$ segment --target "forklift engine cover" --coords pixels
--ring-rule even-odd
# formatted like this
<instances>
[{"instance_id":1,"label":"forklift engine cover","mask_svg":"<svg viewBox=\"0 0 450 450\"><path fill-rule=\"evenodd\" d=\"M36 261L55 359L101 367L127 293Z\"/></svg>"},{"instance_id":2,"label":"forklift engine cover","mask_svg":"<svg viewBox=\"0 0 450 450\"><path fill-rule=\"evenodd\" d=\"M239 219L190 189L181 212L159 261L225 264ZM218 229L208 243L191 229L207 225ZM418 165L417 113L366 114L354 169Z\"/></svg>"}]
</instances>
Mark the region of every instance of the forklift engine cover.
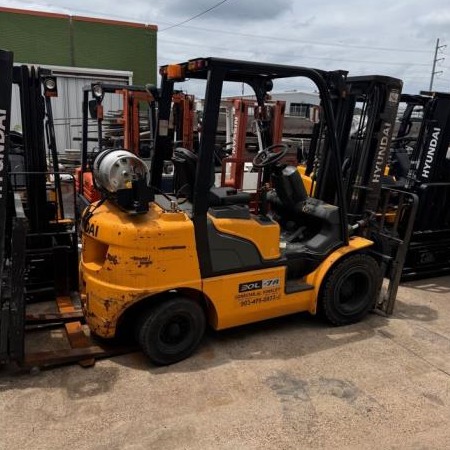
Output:
<instances>
[{"instance_id":1,"label":"forklift engine cover","mask_svg":"<svg viewBox=\"0 0 450 450\"><path fill-rule=\"evenodd\" d=\"M133 181L142 180L148 181L149 177L149 172L146 163L129 151L121 149L109 149L100 153L95 159L93 166L93 172L95 181L99 188L105 190L110 193L114 193L122 189L126 189L130 188Z\"/></svg>"}]
</instances>

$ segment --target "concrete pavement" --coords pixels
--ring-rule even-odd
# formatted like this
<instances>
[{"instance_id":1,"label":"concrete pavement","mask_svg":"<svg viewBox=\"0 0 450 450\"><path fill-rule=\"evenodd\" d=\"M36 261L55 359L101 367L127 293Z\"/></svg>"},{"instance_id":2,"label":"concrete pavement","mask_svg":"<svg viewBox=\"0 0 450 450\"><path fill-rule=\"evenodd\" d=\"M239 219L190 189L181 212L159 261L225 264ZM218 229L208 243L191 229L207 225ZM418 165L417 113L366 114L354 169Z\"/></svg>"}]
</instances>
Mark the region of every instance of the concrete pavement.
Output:
<instances>
[{"instance_id":1,"label":"concrete pavement","mask_svg":"<svg viewBox=\"0 0 450 450\"><path fill-rule=\"evenodd\" d=\"M43 371L37 374L19 373L12 367L0 368L0 448L11 449L33 448L122 449L290 449L306 448L395 449L444 449L450 446L450 277L408 283L400 287L395 315L387 318L372 314L362 323L340 328L331 328L307 315L298 315L217 333L210 331L198 352L190 359L169 367L155 369L139 352L98 362L94 368L84 369L75 365Z\"/></svg>"}]
</instances>

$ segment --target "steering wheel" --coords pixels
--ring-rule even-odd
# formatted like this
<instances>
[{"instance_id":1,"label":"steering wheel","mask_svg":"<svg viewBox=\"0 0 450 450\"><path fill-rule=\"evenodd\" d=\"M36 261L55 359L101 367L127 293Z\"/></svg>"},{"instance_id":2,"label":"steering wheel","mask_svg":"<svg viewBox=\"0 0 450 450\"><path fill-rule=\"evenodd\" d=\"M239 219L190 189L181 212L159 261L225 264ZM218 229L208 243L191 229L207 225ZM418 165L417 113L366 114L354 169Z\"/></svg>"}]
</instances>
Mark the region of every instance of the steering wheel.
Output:
<instances>
[{"instance_id":1,"label":"steering wheel","mask_svg":"<svg viewBox=\"0 0 450 450\"><path fill-rule=\"evenodd\" d=\"M267 167L276 163L284 157L288 151L288 146L285 144L275 144L265 148L255 156L252 162L254 168L262 168Z\"/></svg>"}]
</instances>

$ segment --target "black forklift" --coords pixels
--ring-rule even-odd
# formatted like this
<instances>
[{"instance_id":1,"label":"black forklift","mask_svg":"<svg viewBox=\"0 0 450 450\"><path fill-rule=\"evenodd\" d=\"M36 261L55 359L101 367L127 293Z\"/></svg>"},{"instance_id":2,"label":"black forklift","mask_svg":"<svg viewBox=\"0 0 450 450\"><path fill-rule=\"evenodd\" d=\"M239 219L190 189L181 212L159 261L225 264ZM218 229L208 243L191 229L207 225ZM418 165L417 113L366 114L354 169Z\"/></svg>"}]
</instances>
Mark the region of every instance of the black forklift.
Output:
<instances>
[{"instance_id":1,"label":"black forklift","mask_svg":"<svg viewBox=\"0 0 450 450\"><path fill-rule=\"evenodd\" d=\"M391 142L393 138L397 112L402 88L402 81L391 77L376 75L347 77L346 94L336 106L338 113L339 152L342 163L342 174L349 226L357 228L359 234L374 241L374 251L381 258L385 277L391 281L387 291L380 299L379 308L390 315L393 311L396 294L411 235L418 204L418 196L395 183L386 184L386 176L390 159ZM305 174L314 181L321 169L317 153L321 147L319 143L323 134L319 123L314 126L312 139L305 166Z\"/></svg>"},{"instance_id":2,"label":"black forklift","mask_svg":"<svg viewBox=\"0 0 450 450\"><path fill-rule=\"evenodd\" d=\"M74 190L65 190L59 168L52 109L51 98L57 96L57 79L50 71L32 66L13 66L13 53L0 50L0 93L2 124L1 132L2 162L0 213L1 282L0 361L22 361L24 357L24 338L25 328L29 323L26 316L26 305L47 300L56 301L57 297L68 296L77 289L77 264L78 260L77 223L74 208L66 207L74 197ZM22 127L22 133L10 133L11 98L13 85L18 86ZM36 325L41 323L40 318L34 317Z\"/></svg>"},{"instance_id":3,"label":"black forklift","mask_svg":"<svg viewBox=\"0 0 450 450\"><path fill-rule=\"evenodd\" d=\"M33 66L13 66L13 52L0 50L0 364L14 362L25 367L39 367L77 361L82 365L93 365L95 356L106 356L109 350L90 340L83 332L84 317L81 311L77 294L78 286L78 218L75 206L76 196L73 177L60 171L54 130L51 98L58 96L57 79L49 70ZM26 334L44 330L63 329L71 348L61 349L51 348L51 339L42 347L29 349L25 347ZM12 87L18 86L22 129L21 133L10 130Z\"/></svg>"},{"instance_id":4,"label":"black forklift","mask_svg":"<svg viewBox=\"0 0 450 450\"><path fill-rule=\"evenodd\" d=\"M419 201L417 213L402 275L403 279L423 278L448 274L450 270L450 216L448 211L450 202L450 94L439 92L421 92L420 95L402 95L401 102L405 105L396 136L393 140L389 162L389 176L384 179L385 185L394 185L418 196Z\"/></svg>"},{"instance_id":5,"label":"black forklift","mask_svg":"<svg viewBox=\"0 0 450 450\"><path fill-rule=\"evenodd\" d=\"M419 98L423 109L423 117L417 138L412 145L412 151L409 158L410 163L406 177L402 179L398 176L405 189L416 194L419 198L419 206L407 255L403 272L403 278L426 277L450 273L450 154L449 150L450 142L450 94L439 92L423 92ZM409 160L405 158L403 174ZM397 152L396 160L399 160Z\"/></svg>"}]
</instances>

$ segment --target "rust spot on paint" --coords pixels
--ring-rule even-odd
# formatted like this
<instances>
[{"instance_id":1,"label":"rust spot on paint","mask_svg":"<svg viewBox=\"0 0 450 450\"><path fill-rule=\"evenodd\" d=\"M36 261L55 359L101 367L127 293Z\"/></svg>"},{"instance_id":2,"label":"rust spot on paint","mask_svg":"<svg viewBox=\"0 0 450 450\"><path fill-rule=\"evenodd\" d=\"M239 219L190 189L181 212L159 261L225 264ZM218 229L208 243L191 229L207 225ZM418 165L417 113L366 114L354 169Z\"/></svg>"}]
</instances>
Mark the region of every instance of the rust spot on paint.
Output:
<instances>
[{"instance_id":1,"label":"rust spot on paint","mask_svg":"<svg viewBox=\"0 0 450 450\"><path fill-rule=\"evenodd\" d=\"M152 262L150 258L150 256L144 256L142 257L134 256L130 259L137 263L138 267L144 266L147 267L152 264Z\"/></svg>"},{"instance_id":2,"label":"rust spot on paint","mask_svg":"<svg viewBox=\"0 0 450 450\"><path fill-rule=\"evenodd\" d=\"M119 264L118 263L118 257L116 255L112 255L108 253L107 252L106 258L108 261L115 265Z\"/></svg>"},{"instance_id":3,"label":"rust spot on paint","mask_svg":"<svg viewBox=\"0 0 450 450\"><path fill-rule=\"evenodd\" d=\"M175 250L186 249L186 246L181 246L182 245L178 246L173 246L159 247L158 250Z\"/></svg>"},{"instance_id":4,"label":"rust spot on paint","mask_svg":"<svg viewBox=\"0 0 450 450\"><path fill-rule=\"evenodd\" d=\"M113 301L109 299L105 299L104 301L103 299L103 303L106 311L108 312L113 302Z\"/></svg>"},{"instance_id":5,"label":"rust spot on paint","mask_svg":"<svg viewBox=\"0 0 450 450\"><path fill-rule=\"evenodd\" d=\"M113 326L111 322L111 321L108 320L104 322L103 327L106 332L106 334L109 334L111 328L113 328Z\"/></svg>"}]
</instances>

